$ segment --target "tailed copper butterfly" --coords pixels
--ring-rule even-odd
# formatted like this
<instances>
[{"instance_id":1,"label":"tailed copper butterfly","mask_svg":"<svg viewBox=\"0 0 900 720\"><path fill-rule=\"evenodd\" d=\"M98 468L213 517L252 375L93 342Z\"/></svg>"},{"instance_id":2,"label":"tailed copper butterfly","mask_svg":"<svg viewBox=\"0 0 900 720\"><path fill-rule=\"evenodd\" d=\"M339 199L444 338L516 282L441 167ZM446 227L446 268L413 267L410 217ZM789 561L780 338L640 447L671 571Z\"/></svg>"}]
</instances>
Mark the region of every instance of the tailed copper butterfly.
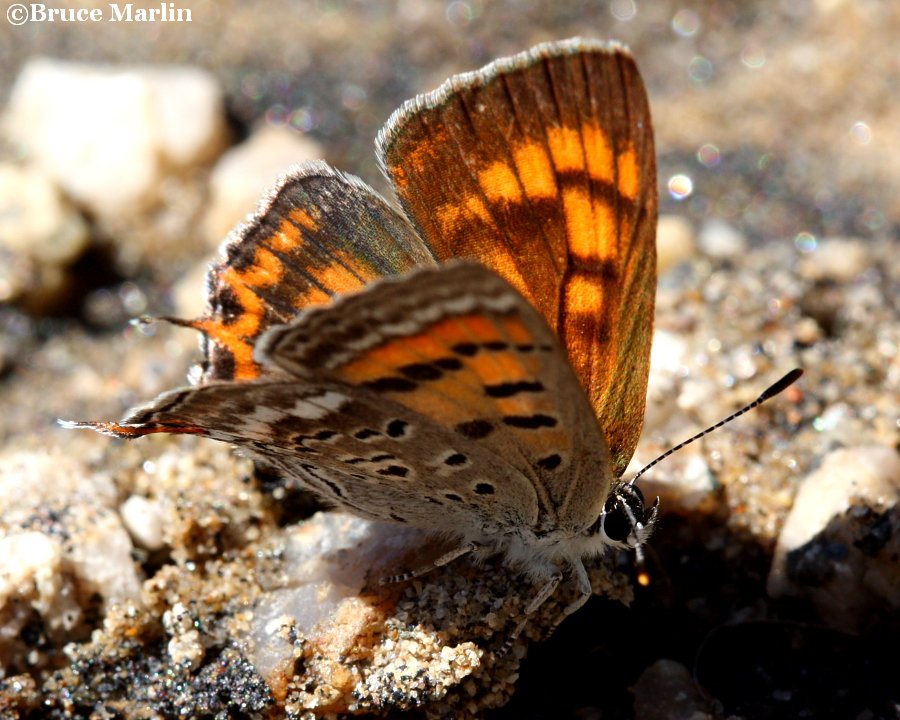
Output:
<instances>
[{"instance_id":1,"label":"tailed copper butterfly","mask_svg":"<svg viewBox=\"0 0 900 720\"><path fill-rule=\"evenodd\" d=\"M378 157L399 201L399 211L359 180L318 162L297 167L282 180L256 216L232 235L208 278L208 314L197 320L177 321L202 331L205 359L195 386L169 391L119 422L66 423L129 439L158 432L195 434L230 442L343 509L363 517L433 529L457 537L460 545L444 561L473 550L499 553L542 583L527 612L533 611L552 594L566 571L574 575L580 594L565 612L581 606L592 590L582 560L613 546L634 547L647 540L657 513L622 476L642 427L654 309L657 196L652 128L646 93L631 55L618 44L575 39L546 44L447 81L437 90L397 109L377 139Z\"/></svg>"}]
</instances>

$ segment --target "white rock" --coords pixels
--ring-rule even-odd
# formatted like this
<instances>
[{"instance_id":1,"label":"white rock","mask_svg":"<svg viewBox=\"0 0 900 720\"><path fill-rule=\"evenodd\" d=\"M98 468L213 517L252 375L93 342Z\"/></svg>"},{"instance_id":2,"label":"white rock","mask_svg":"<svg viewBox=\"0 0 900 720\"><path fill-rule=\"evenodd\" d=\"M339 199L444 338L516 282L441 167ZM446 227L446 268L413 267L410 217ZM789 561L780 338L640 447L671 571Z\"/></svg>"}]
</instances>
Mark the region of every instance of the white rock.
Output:
<instances>
[{"instance_id":1,"label":"white rock","mask_svg":"<svg viewBox=\"0 0 900 720\"><path fill-rule=\"evenodd\" d=\"M57 587L54 581L61 562L62 553L58 542L40 532L30 531L11 535L0 539L0 606L5 605L13 594L25 595L29 591L35 591L40 604L47 605L46 599L56 593Z\"/></svg>"},{"instance_id":2,"label":"white rock","mask_svg":"<svg viewBox=\"0 0 900 720\"><path fill-rule=\"evenodd\" d=\"M166 611L163 616L163 623L168 633L172 636L167 646L168 652L173 663L177 665L185 666L195 669L200 666L205 655L205 650L200 633L194 625L194 620L187 606L180 602L176 602L171 609Z\"/></svg>"},{"instance_id":3,"label":"white rock","mask_svg":"<svg viewBox=\"0 0 900 720\"><path fill-rule=\"evenodd\" d=\"M21 72L12 91L7 127L10 135L73 198L100 215L128 212L154 199L166 166L185 166L202 161L223 145L226 136L220 89L209 74L193 68L150 68L130 67L112 68L44 59L31 60Z\"/></svg>"},{"instance_id":4,"label":"white rock","mask_svg":"<svg viewBox=\"0 0 900 720\"><path fill-rule=\"evenodd\" d=\"M119 511L123 522L130 535L141 546L149 550L158 550L164 546L163 527L165 519L163 510L158 503L138 495L132 495L121 505Z\"/></svg>"},{"instance_id":5,"label":"white rock","mask_svg":"<svg viewBox=\"0 0 900 720\"><path fill-rule=\"evenodd\" d=\"M857 239L837 238L828 238L821 241L813 252L803 256L798 264L798 269L801 275L811 280L832 280L843 283L851 281L864 271L872 262L871 254L865 241Z\"/></svg>"},{"instance_id":6,"label":"white rock","mask_svg":"<svg viewBox=\"0 0 900 720\"><path fill-rule=\"evenodd\" d=\"M131 553L133 545L116 512L109 508L97 508L83 505L73 513L73 527L70 531L74 538L69 554L69 561L82 587L101 596L109 603L116 603L128 600L139 601L141 584Z\"/></svg>"},{"instance_id":7,"label":"white rock","mask_svg":"<svg viewBox=\"0 0 900 720\"><path fill-rule=\"evenodd\" d=\"M15 634L9 635L22 608L37 612L51 635L64 637L82 621L81 603L97 595L108 603L131 600L139 603L141 582L131 554L132 544L114 509L116 490L109 478L88 472L80 463L60 452L20 452L0 453L0 618L14 618L0 629L0 659L9 649L4 643L18 643Z\"/></svg>"},{"instance_id":8,"label":"white rock","mask_svg":"<svg viewBox=\"0 0 900 720\"><path fill-rule=\"evenodd\" d=\"M698 244L701 250L707 255L714 258L725 259L737 257L747 251L747 241L744 235L733 226L725 221L713 219L706 222L701 229L698 238Z\"/></svg>"},{"instance_id":9,"label":"white rock","mask_svg":"<svg viewBox=\"0 0 900 720\"><path fill-rule=\"evenodd\" d=\"M679 215L663 214L658 217L657 238L658 272L662 273L681 262L688 259L696 253L696 244L694 227L688 219Z\"/></svg>"},{"instance_id":10,"label":"white rock","mask_svg":"<svg viewBox=\"0 0 900 720\"><path fill-rule=\"evenodd\" d=\"M663 330L655 329L650 357L651 373L667 375L681 375L688 364L689 352L688 343L680 336L674 333Z\"/></svg>"},{"instance_id":11,"label":"white rock","mask_svg":"<svg viewBox=\"0 0 900 720\"><path fill-rule=\"evenodd\" d=\"M23 531L0 538L0 618L4 619L0 627L0 662L20 640L19 634L24 625L32 619L35 612L42 618L46 632L53 638L63 638L83 618L71 576L66 571L60 540L36 531Z\"/></svg>"},{"instance_id":12,"label":"white rock","mask_svg":"<svg viewBox=\"0 0 900 720\"><path fill-rule=\"evenodd\" d=\"M769 595L777 596L788 590L784 565L786 554L806 543L822 530L834 516L844 513L848 509L853 498L859 498L890 506L900 501L900 458L894 449L882 446L837 449L826 456L819 468L805 479L800 487L789 515L779 536L768 582Z\"/></svg>"},{"instance_id":13,"label":"white rock","mask_svg":"<svg viewBox=\"0 0 900 720\"><path fill-rule=\"evenodd\" d=\"M88 225L72 206L63 199L53 182L36 168L5 164L0 164L0 246L16 253L25 254L47 263L63 264L74 260L85 249L88 239Z\"/></svg>"},{"instance_id":14,"label":"white rock","mask_svg":"<svg viewBox=\"0 0 900 720\"><path fill-rule=\"evenodd\" d=\"M220 242L234 226L245 219L257 206L261 197L291 165L322 157L323 151L317 143L307 137L283 127L263 126L242 144L231 149L220 158L213 171L210 181L211 205L205 220L207 234L212 242Z\"/></svg>"},{"instance_id":15,"label":"white rock","mask_svg":"<svg viewBox=\"0 0 900 720\"><path fill-rule=\"evenodd\" d=\"M401 528L368 521L335 512L319 513L302 524L286 529L288 538L284 553L284 581L264 594L257 603L250 632L250 658L259 673L271 680L292 666L294 659L291 628L295 627L306 640L339 655L349 650L371 622L375 609L359 597L370 573L376 578L396 571L397 559L408 547L422 544L423 532L409 528Z\"/></svg>"},{"instance_id":16,"label":"white rock","mask_svg":"<svg viewBox=\"0 0 900 720\"><path fill-rule=\"evenodd\" d=\"M684 378L681 384L681 389L678 399L678 406L686 413L697 412L703 415L703 411L715 406L716 397L721 394L721 388L717 386L715 382L699 375Z\"/></svg>"},{"instance_id":17,"label":"white rock","mask_svg":"<svg viewBox=\"0 0 900 720\"><path fill-rule=\"evenodd\" d=\"M57 187L49 178L34 167L22 167L10 164L0 164L0 302L16 300L38 313L57 302L67 286L69 276L68 265L80 256L86 247L89 239L87 224L81 216L61 195Z\"/></svg>"},{"instance_id":18,"label":"white rock","mask_svg":"<svg viewBox=\"0 0 900 720\"><path fill-rule=\"evenodd\" d=\"M208 73L195 67L151 67L136 69L145 79L151 90L156 133L156 144L165 161L177 167L190 167L207 162L218 156L225 146L228 136L224 112L224 101L222 91L215 77Z\"/></svg>"}]
</instances>

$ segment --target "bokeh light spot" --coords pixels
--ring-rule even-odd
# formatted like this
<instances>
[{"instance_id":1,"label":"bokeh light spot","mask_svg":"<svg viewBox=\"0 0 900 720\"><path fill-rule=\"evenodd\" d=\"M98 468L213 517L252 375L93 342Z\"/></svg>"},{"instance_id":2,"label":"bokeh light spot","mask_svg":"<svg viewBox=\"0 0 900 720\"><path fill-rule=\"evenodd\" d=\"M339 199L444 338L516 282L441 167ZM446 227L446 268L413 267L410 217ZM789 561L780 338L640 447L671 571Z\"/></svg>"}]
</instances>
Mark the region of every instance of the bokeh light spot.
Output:
<instances>
[{"instance_id":1,"label":"bokeh light spot","mask_svg":"<svg viewBox=\"0 0 900 720\"><path fill-rule=\"evenodd\" d=\"M634 0L614 0L610 5L610 11L614 18L620 21L629 21L633 19L637 13L637 7Z\"/></svg>"},{"instance_id":2,"label":"bokeh light spot","mask_svg":"<svg viewBox=\"0 0 900 720\"><path fill-rule=\"evenodd\" d=\"M694 11L689 9L680 9L674 16L671 23L671 26L674 32L681 37L687 38L696 35L701 26L700 16Z\"/></svg>"},{"instance_id":3,"label":"bokeh light spot","mask_svg":"<svg viewBox=\"0 0 900 720\"><path fill-rule=\"evenodd\" d=\"M765 65L766 61L765 49L759 44L752 42L748 42L743 48L741 52L741 61L748 69L760 69Z\"/></svg>"},{"instance_id":4,"label":"bokeh light spot","mask_svg":"<svg viewBox=\"0 0 900 720\"><path fill-rule=\"evenodd\" d=\"M688 63L688 73L691 80L695 83L700 84L708 82L713 77L714 69L712 63L706 58L702 56L696 56Z\"/></svg>"},{"instance_id":5,"label":"bokeh light spot","mask_svg":"<svg viewBox=\"0 0 900 720\"><path fill-rule=\"evenodd\" d=\"M813 253L817 248L818 244L818 240L813 234L806 231L801 231L795 236L793 241L795 246L800 252L807 253Z\"/></svg>"},{"instance_id":6,"label":"bokeh light spot","mask_svg":"<svg viewBox=\"0 0 900 720\"><path fill-rule=\"evenodd\" d=\"M868 124L859 120L851 126L850 133L851 139L859 145L864 146L870 144L872 140L872 132Z\"/></svg>"},{"instance_id":7,"label":"bokeh light spot","mask_svg":"<svg viewBox=\"0 0 900 720\"><path fill-rule=\"evenodd\" d=\"M690 176L683 174L677 174L670 177L667 184L669 194L674 199L680 201L685 199L693 193L693 182Z\"/></svg>"},{"instance_id":8,"label":"bokeh light spot","mask_svg":"<svg viewBox=\"0 0 900 720\"><path fill-rule=\"evenodd\" d=\"M700 147L697 153L697 159L702 165L708 168L717 167L721 161L721 154L718 147L715 144L707 143Z\"/></svg>"}]
</instances>

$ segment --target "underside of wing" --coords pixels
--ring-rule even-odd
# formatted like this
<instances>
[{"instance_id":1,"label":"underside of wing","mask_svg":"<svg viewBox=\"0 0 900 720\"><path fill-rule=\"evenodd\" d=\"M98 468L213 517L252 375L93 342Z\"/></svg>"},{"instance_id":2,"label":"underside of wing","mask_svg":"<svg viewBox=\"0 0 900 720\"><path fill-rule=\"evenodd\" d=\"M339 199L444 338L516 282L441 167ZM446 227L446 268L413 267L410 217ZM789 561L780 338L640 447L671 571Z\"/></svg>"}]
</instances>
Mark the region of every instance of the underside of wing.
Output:
<instances>
[{"instance_id":1,"label":"underside of wing","mask_svg":"<svg viewBox=\"0 0 900 720\"><path fill-rule=\"evenodd\" d=\"M208 313L198 320L181 322L204 332L205 361L201 381L249 379L259 376L263 369L253 360L253 348L259 336L271 325L287 322L305 307L327 303L335 293L355 292L379 277L401 273L421 264L434 264L434 258L403 217L358 178L340 173L323 162L312 162L294 169L282 179L252 220L237 229L222 247L222 260L211 268L207 281Z\"/></svg>"},{"instance_id":2,"label":"underside of wing","mask_svg":"<svg viewBox=\"0 0 900 720\"><path fill-rule=\"evenodd\" d=\"M562 521L579 530L600 514L612 481L609 455L589 404L549 326L512 285L479 264L453 263L380 280L361 291L300 312L290 323L271 327L258 341L254 361L265 370L258 379L214 382L168 392L117 423L69 423L119 437L135 437L160 432L201 435L235 444L357 514L427 526L428 505L441 506L459 523L474 512L484 534L560 528Z\"/></svg>"},{"instance_id":3,"label":"underside of wing","mask_svg":"<svg viewBox=\"0 0 900 720\"><path fill-rule=\"evenodd\" d=\"M607 437L617 472L621 472L631 457L642 427L655 295L655 232L657 197L653 141L648 99L632 57L620 45L578 40L543 45L475 72L452 78L434 92L414 99L396 112L378 138L379 156L402 206L439 259L462 257L478 259L510 281L539 311L559 337Z\"/></svg>"},{"instance_id":4,"label":"underside of wing","mask_svg":"<svg viewBox=\"0 0 900 720\"><path fill-rule=\"evenodd\" d=\"M144 407L136 409L120 423L72 423L124 438L156 433L189 433L235 444L252 457L281 472L288 481L293 479L331 502L362 517L458 531L479 519L482 533L500 533L509 526L534 526L538 508L531 484L504 459L449 432L440 425L389 398L340 383L264 377L249 381L213 383L169 391Z\"/></svg>"}]
</instances>

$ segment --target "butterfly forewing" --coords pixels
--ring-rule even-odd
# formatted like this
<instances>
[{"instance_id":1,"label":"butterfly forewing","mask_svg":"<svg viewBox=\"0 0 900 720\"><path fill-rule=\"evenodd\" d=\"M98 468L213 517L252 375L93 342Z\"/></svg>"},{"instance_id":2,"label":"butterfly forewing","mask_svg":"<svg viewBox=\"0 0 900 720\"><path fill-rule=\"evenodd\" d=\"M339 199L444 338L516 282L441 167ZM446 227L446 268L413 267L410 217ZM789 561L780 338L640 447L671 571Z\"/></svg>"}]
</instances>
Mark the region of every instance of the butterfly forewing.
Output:
<instances>
[{"instance_id":1,"label":"butterfly forewing","mask_svg":"<svg viewBox=\"0 0 900 720\"><path fill-rule=\"evenodd\" d=\"M655 282L656 180L649 110L644 88L632 59L620 46L584 40L544 45L476 72L453 78L436 91L407 104L393 116L379 138L379 153L401 204L439 258L474 257L503 275L534 304L559 336L607 437L617 475L627 465L641 431L646 389Z\"/></svg>"},{"instance_id":2,"label":"butterfly forewing","mask_svg":"<svg viewBox=\"0 0 900 720\"><path fill-rule=\"evenodd\" d=\"M250 379L259 375L261 368L252 358L255 341L269 326L289 321L302 308L328 302L334 294L359 290L378 277L405 272L414 267L435 262L433 256L402 216L359 179L335 171L322 162L303 165L285 177L256 217L238 231L223 249L223 260L212 268L208 279L208 312L204 318L188 323L204 332L206 361L202 380Z\"/></svg>"}]
</instances>

